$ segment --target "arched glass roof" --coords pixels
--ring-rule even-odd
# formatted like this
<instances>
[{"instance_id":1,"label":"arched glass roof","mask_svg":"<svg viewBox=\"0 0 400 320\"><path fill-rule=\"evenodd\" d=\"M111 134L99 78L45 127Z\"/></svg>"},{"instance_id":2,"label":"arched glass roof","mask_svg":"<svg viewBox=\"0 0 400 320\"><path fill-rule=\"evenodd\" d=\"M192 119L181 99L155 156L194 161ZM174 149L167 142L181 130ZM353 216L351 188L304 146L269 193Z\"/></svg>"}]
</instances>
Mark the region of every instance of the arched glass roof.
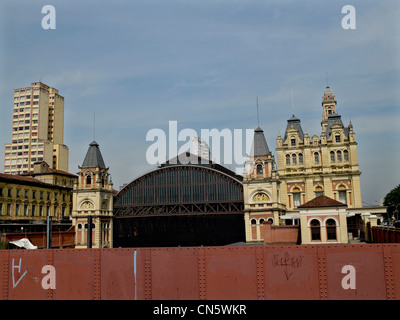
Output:
<instances>
[{"instance_id":1,"label":"arched glass roof","mask_svg":"<svg viewBox=\"0 0 400 320\"><path fill-rule=\"evenodd\" d=\"M114 214L117 216L158 215L220 213L243 213L243 186L239 176L218 165L176 165L164 164L163 166L136 179L126 186L115 196L114 203Z\"/></svg>"}]
</instances>

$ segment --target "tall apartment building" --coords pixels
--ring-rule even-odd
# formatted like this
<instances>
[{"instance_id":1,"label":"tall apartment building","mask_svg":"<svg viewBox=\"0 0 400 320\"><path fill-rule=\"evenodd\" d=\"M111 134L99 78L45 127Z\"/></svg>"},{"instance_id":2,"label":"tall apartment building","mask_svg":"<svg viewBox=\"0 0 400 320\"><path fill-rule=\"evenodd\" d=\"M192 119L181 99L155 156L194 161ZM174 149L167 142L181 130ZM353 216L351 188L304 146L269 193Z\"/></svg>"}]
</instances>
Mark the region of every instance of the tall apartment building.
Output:
<instances>
[{"instance_id":1,"label":"tall apartment building","mask_svg":"<svg viewBox=\"0 0 400 320\"><path fill-rule=\"evenodd\" d=\"M59 91L40 82L33 82L30 87L14 89L13 99L12 128L12 140L10 144L5 144L4 165L4 173L13 174L22 174L33 170L35 162L44 161L52 168L64 171L68 171L68 156L69 152L68 147L63 144L64 126L64 97L59 95Z\"/></svg>"}]
</instances>

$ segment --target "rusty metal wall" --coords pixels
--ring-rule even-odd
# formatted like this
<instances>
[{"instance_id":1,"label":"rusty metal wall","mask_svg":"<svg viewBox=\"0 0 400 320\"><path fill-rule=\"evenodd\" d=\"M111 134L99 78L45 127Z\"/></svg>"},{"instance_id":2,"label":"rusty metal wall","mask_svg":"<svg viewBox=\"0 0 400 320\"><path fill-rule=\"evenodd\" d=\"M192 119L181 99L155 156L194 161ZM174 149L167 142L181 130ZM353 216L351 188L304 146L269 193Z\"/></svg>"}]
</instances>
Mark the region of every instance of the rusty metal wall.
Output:
<instances>
[{"instance_id":1,"label":"rusty metal wall","mask_svg":"<svg viewBox=\"0 0 400 320\"><path fill-rule=\"evenodd\" d=\"M377 243L400 243L400 228L374 226L373 228L372 226L372 242Z\"/></svg>"},{"instance_id":2,"label":"rusty metal wall","mask_svg":"<svg viewBox=\"0 0 400 320\"><path fill-rule=\"evenodd\" d=\"M390 244L338 245L264 246L257 245L251 246L201 247L101 249L5 250L0 251L0 298L5 299L123 299L138 300L153 299L208 300L311 299L400 299L400 245Z\"/></svg>"}]
</instances>

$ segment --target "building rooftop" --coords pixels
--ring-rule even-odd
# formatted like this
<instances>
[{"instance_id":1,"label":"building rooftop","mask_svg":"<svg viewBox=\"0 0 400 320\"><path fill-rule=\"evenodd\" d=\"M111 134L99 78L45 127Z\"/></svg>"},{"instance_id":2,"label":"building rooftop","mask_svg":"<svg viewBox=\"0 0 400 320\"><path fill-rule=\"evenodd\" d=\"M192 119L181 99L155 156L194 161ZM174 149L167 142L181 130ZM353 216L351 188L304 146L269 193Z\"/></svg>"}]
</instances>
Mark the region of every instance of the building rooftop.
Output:
<instances>
[{"instance_id":1,"label":"building rooftop","mask_svg":"<svg viewBox=\"0 0 400 320\"><path fill-rule=\"evenodd\" d=\"M269 150L263 130L259 127L257 127L254 131L254 137L253 142L251 148L250 156L255 157L270 154L270 150Z\"/></svg>"},{"instance_id":2,"label":"building rooftop","mask_svg":"<svg viewBox=\"0 0 400 320\"><path fill-rule=\"evenodd\" d=\"M293 128L297 130L300 140L304 140L304 135L300 122L301 122L300 119L299 119L293 115L292 116L291 118L287 120L287 125L283 141L286 141L287 137L287 133L289 129Z\"/></svg>"},{"instance_id":3,"label":"building rooftop","mask_svg":"<svg viewBox=\"0 0 400 320\"><path fill-rule=\"evenodd\" d=\"M102 155L100 151L98 143L94 140L90 145L82 165L81 167L84 168L96 168L96 167L104 169L106 168Z\"/></svg>"},{"instance_id":4,"label":"building rooftop","mask_svg":"<svg viewBox=\"0 0 400 320\"><path fill-rule=\"evenodd\" d=\"M336 200L330 198L324 195L321 195L307 202L302 205L298 206L299 209L306 208L310 208L329 207L347 207L347 205L343 203Z\"/></svg>"},{"instance_id":5,"label":"building rooftop","mask_svg":"<svg viewBox=\"0 0 400 320\"><path fill-rule=\"evenodd\" d=\"M41 187L50 188L67 189L71 189L70 187L51 184L43 182L35 178L17 175L11 174L0 173L0 182L13 183L25 185L37 186Z\"/></svg>"}]
</instances>

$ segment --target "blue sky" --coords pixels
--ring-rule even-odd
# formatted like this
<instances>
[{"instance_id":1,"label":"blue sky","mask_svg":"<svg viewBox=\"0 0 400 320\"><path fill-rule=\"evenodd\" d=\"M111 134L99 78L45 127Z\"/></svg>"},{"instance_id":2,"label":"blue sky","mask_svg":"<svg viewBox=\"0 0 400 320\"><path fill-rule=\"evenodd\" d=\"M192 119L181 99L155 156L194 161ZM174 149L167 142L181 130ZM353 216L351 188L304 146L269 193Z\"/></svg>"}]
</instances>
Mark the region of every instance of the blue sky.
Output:
<instances>
[{"instance_id":1,"label":"blue sky","mask_svg":"<svg viewBox=\"0 0 400 320\"><path fill-rule=\"evenodd\" d=\"M96 139L112 175L115 188L154 168L146 162L146 151L152 142L146 141L146 133L154 127L168 131L168 121L178 121L178 129L191 128L199 132L203 129L244 129L257 127L256 96L259 100L260 122L271 150L275 150L277 133L283 134L292 112L291 89L293 93L294 112L309 135L320 134L321 100L326 85L325 74L329 74L329 82L338 102L337 108L345 125L352 120L358 146L363 203L377 204L385 194L400 183L398 165L400 161L399 137L400 109L399 78L400 72L400 4L398 0L307 1L289 0L224 0L62 1L2 0L0 6L0 146L11 141L12 90L17 88L29 86L31 82L41 81L58 89L65 98L65 143L70 148L69 171L76 173L93 138L93 114L96 114ZM49 4L56 8L56 30L45 30L41 28L42 7ZM356 30L343 30L341 8L349 4L356 8ZM3 150L0 157L3 163Z\"/></svg>"}]
</instances>

